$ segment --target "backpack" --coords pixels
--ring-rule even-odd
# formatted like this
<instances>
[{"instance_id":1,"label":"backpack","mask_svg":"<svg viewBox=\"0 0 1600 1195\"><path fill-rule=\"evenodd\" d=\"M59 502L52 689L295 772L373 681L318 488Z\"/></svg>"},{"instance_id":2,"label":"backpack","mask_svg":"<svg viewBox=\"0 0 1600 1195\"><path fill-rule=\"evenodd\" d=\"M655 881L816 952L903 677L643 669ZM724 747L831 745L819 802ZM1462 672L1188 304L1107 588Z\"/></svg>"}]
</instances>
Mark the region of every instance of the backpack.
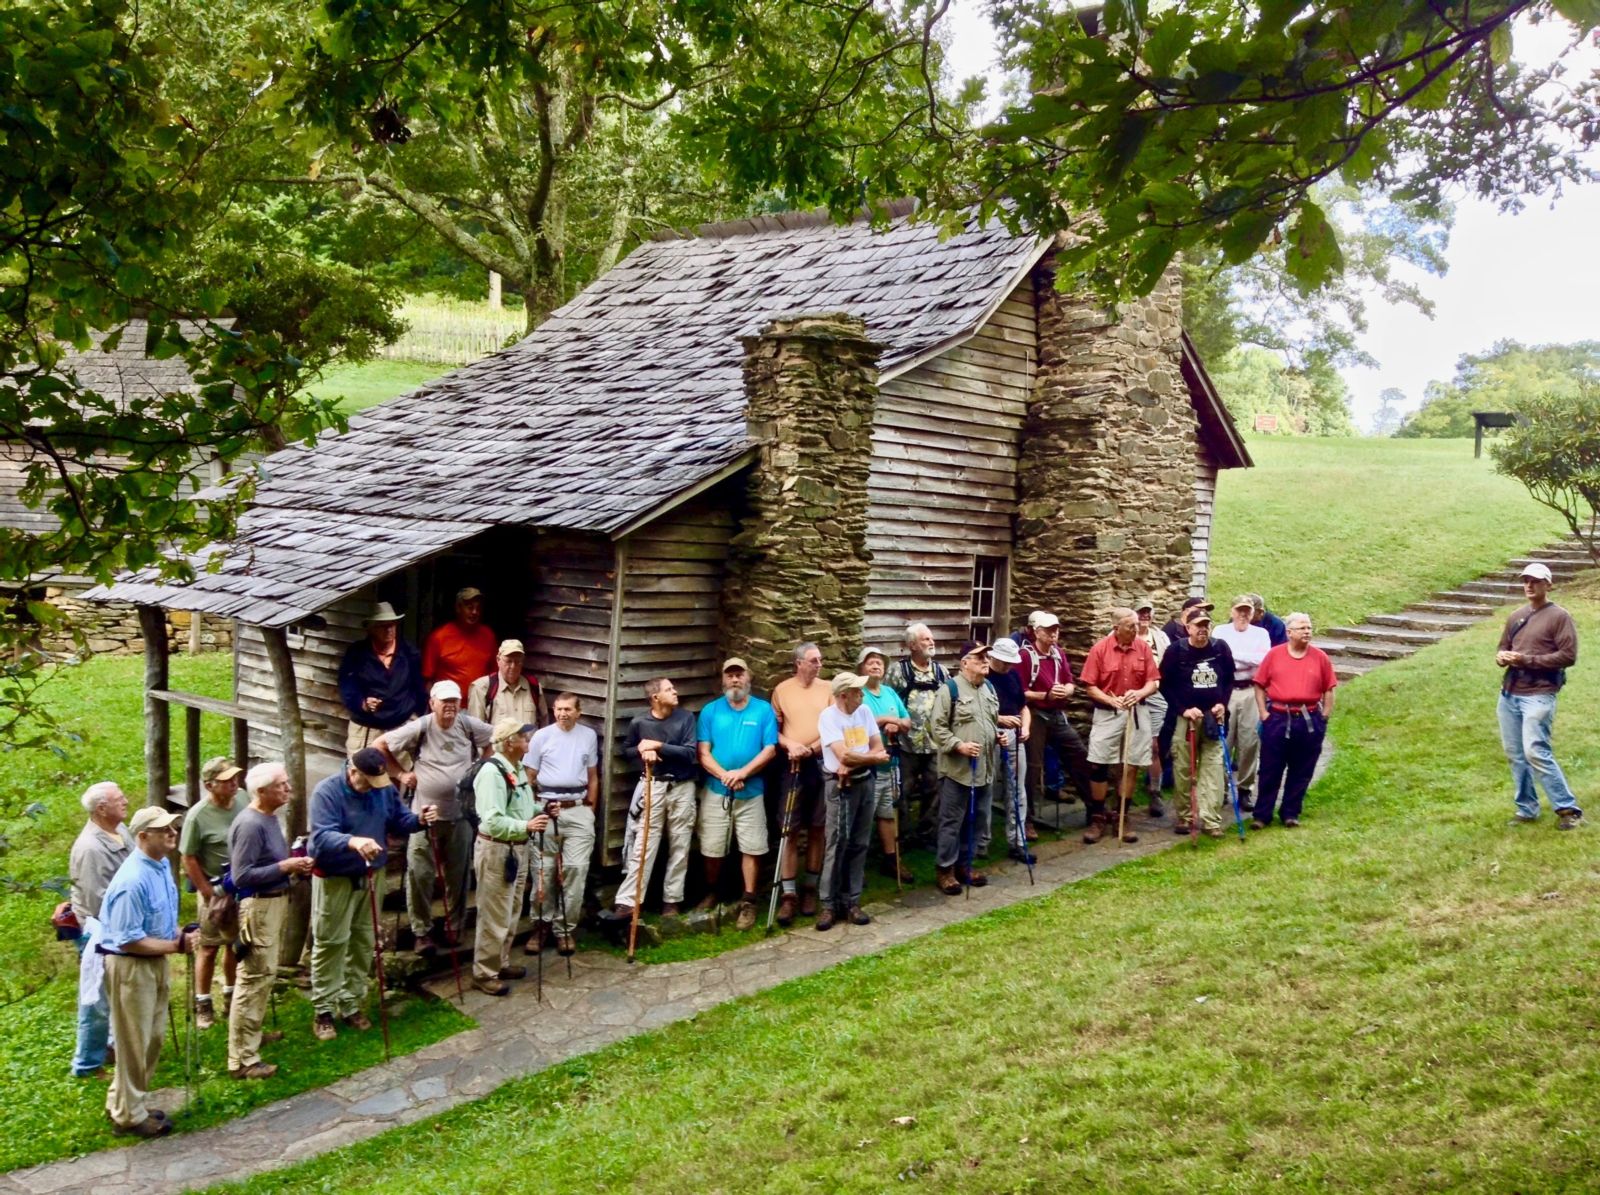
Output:
<instances>
[{"instance_id":1,"label":"backpack","mask_svg":"<svg viewBox=\"0 0 1600 1195\"><path fill-rule=\"evenodd\" d=\"M493 764L507 785L508 795L517 787L514 776L501 765L493 756L477 759L457 782L455 792L456 799L460 804L464 816L476 832L481 821L476 809L476 799L475 782L479 773L486 764Z\"/></svg>"},{"instance_id":2,"label":"backpack","mask_svg":"<svg viewBox=\"0 0 1600 1195\"><path fill-rule=\"evenodd\" d=\"M462 806L463 813L475 831L480 823L475 806L475 791L473 784L482 764L489 761L489 757L480 757L471 764L465 774L456 783L455 796ZM413 753L413 768L422 756L430 715L424 715ZM480 752L481 748L471 730L464 726L471 747L474 752Z\"/></svg>"},{"instance_id":3,"label":"backpack","mask_svg":"<svg viewBox=\"0 0 1600 1195\"><path fill-rule=\"evenodd\" d=\"M491 673L485 699L485 718L492 721L493 704L500 690L500 676L498 670ZM535 719L543 705L541 688L537 679L524 673L522 678L528 681L535 712Z\"/></svg>"},{"instance_id":4,"label":"backpack","mask_svg":"<svg viewBox=\"0 0 1600 1195\"><path fill-rule=\"evenodd\" d=\"M955 677L947 678L946 684L950 699L950 711L948 725L953 732L954 719L956 707L958 700L958 689ZM995 692L992 681L985 679L983 683L983 688L993 693Z\"/></svg>"},{"instance_id":5,"label":"backpack","mask_svg":"<svg viewBox=\"0 0 1600 1195\"><path fill-rule=\"evenodd\" d=\"M901 673L902 685L906 692L917 691L935 690L948 682L948 675L937 661L932 661L933 681L919 681L915 679L910 659L905 657L898 662Z\"/></svg>"},{"instance_id":6,"label":"backpack","mask_svg":"<svg viewBox=\"0 0 1600 1195\"><path fill-rule=\"evenodd\" d=\"M1031 641L1019 644L1022 655L1029 668L1028 681L1025 688L1030 691L1037 692L1036 685L1044 657L1038 654ZM1058 673L1058 682L1063 683L1072 683L1072 681L1060 679L1071 669L1064 654L1056 647L1055 651L1063 667Z\"/></svg>"}]
</instances>

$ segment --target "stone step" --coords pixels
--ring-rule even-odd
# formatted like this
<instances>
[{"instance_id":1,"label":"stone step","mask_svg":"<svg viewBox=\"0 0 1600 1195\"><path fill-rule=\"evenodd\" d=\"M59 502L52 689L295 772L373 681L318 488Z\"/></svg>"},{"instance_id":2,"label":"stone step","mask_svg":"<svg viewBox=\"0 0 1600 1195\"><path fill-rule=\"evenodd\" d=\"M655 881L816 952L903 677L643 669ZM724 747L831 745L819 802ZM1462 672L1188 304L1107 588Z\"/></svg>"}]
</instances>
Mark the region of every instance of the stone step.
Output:
<instances>
[{"instance_id":1,"label":"stone step","mask_svg":"<svg viewBox=\"0 0 1600 1195\"><path fill-rule=\"evenodd\" d=\"M1467 605L1477 608L1487 608L1490 613L1508 603L1498 593L1492 596L1462 589L1435 592L1429 600L1444 603L1454 603Z\"/></svg>"},{"instance_id":2,"label":"stone step","mask_svg":"<svg viewBox=\"0 0 1600 1195\"><path fill-rule=\"evenodd\" d=\"M1586 549L1564 547L1537 552L1529 556L1513 558L1507 562L1508 566L1519 569L1529 563L1536 561L1553 565L1563 565L1576 568L1595 567L1593 560Z\"/></svg>"},{"instance_id":3,"label":"stone step","mask_svg":"<svg viewBox=\"0 0 1600 1195\"><path fill-rule=\"evenodd\" d=\"M1431 631L1448 634L1474 624L1479 619L1466 617L1420 611L1408 610L1395 614L1373 615L1368 619L1368 623L1381 627L1423 631Z\"/></svg>"},{"instance_id":4,"label":"stone step","mask_svg":"<svg viewBox=\"0 0 1600 1195\"><path fill-rule=\"evenodd\" d=\"M1329 656L1339 680L1348 680L1363 675L1384 663L1385 661L1368 657L1340 656Z\"/></svg>"},{"instance_id":5,"label":"stone step","mask_svg":"<svg viewBox=\"0 0 1600 1195\"><path fill-rule=\"evenodd\" d=\"M1362 657L1380 661L1405 658L1425 645L1366 639L1343 639L1330 637L1326 639L1313 639L1314 643L1330 656Z\"/></svg>"},{"instance_id":6,"label":"stone step","mask_svg":"<svg viewBox=\"0 0 1600 1195\"><path fill-rule=\"evenodd\" d=\"M1398 627L1369 624L1351 626L1337 626L1328 629L1327 634L1335 640L1376 641L1412 646L1416 648L1425 647L1445 637L1445 632L1430 630L1417 630Z\"/></svg>"},{"instance_id":7,"label":"stone step","mask_svg":"<svg viewBox=\"0 0 1600 1195\"><path fill-rule=\"evenodd\" d=\"M1498 578L1520 580L1522 569L1535 560L1548 566L1556 578L1568 579L1578 576L1594 567L1587 559L1580 561L1570 561L1552 557L1513 560L1505 570L1493 575Z\"/></svg>"},{"instance_id":8,"label":"stone step","mask_svg":"<svg viewBox=\"0 0 1600 1195\"><path fill-rule=\"evenodd\" d=\"M1458 588L1457 592L1505 602L1523 599L1523 587L1515 580L1501 580L1497 578L1485 578L1464 583Z\"/></svg>"},{"instance_id":9,"label":"stone step","mask_svg":"<svg viewBox=\"0 0 1600 1195\"><path fill-rule=\"evenodd\" d=\"M1475 618L1487 617L1496 608L1489 603L1466 600L1446 600L1440 595L1435 595L1435 599L1414 603L1408 608L1429 612Z\"/></svg>"}]
</instances>

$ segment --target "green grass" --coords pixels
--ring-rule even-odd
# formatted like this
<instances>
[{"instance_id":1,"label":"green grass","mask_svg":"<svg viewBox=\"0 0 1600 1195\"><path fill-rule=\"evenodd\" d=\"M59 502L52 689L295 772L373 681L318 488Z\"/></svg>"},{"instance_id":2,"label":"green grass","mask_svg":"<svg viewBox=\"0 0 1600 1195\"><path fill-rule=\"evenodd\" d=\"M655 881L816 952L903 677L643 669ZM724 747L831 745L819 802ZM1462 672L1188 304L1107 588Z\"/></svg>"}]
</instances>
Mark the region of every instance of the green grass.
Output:
<instances>
[{"instance_id":1,"label":"green grass","mask_svg":"<svg viewBox=\"0 0 1600 1195\"><path fill-rule=\"evenodd\" d=\"M1219 479L1209 596L1221 605L1241 591L1263 593L1273 611L1306 610L1321 627L1358 622L1373 613L1392 612L1430 592L1449 588L1504 565L1507 559L1550 541L1566 531L1556 514L1534 502L1519 483L1496 474L1489 458L1473 459L1470 441L1255 437L1248 442L1255 469L1225 471Z\"/></svg>"},{"instance_id":2,"label":"green grass","mask_svg":"<svg viewBox=\"0 0 1600 1195\"><path fill-rule=\"evenodd\" d=\"M58 671L43 693L75 740L64 742L65 759L47 751L11 752L0 757L0 808L18 808L36 800L45 812L4 826L7 851L0 859L0 878L9 881L0 893L0 1105L6 1108L7 1133L0 1135L0 1171L118 1144L104 1116L105 1085L73 1079L68 1072L75 1041L76 953L69 944L56 943L47 919L63 895L33 886L66 878L68 852L85 816L77 798L90 783L107 778L121 783L135 809L144 803L142 743L142 658L104 656ZM289 1037L284 1045L266 1047L265 1058L283 1064L279 1074L265 1083L240 1084L226 1077L226 1029L221 1024L202 1036L204 1079L194 1107L176 1118L181 1131L232 1119L250 1108L327 1083L381 1061L382 1047L378 1034L342 1034L333 1045L312 1047L310 1004L296 991L278 995L278 1017ZM473 1023L448 1004L412 997L393 1021L395 1052L406 1053L469 1027ZM225 653L173 657L170 682L177 688L223 697L231 695L231 657ZM201 721L205 755L226 753L230 742L227 722L209 717ZM157 1081L160 1086L182 1086L181 1055L171 1041ZM173 1003L181 1013L184 997L183 965L173 962ZM184 894L186 914L192 914L193 895Z\"/></svg>"},{"instance_id":3,"label":"green grass","mask_svg":"<svg viewBox=\"0 0 1600 1195\"><path fill-rule=\"evenodd\" d=\"M1508 828L1509 784L1493 726L1493 621L1346 686L1334 728L1340 751L1311 799L1304 828L1174 849L872 957L862 958L507 1085L484 1101L243 1185L248 1191L498 1191L509 1173L534 1174L550 1190L883 1190L916 1179L924 1190L1540 1190L1589 1188L1599 1163L1595 972L1600 935L1593 833L1557 834L1548 815L1537 827ZM1580 714L1600 700L1600 672L1578 668L1564 697L1556 745L1581 800L1595 798L1600 730ZM1600 602L1572 601L1581 624L1600 615Z\"/></svg>"},{"instance_id":4,"label":"green grass","mask_svg":"<svg viewBox=\"0 0 1600 1195\"><path fill-rule=\"evenodd\" d=\"M322 378L307 389L308 394L321 398L339 398L341 410L348 414L364 410L410 391L450 370L451 366L434 363L377 359L360 365L336 365L325 370Z\"/></svg>"}]
</instances>

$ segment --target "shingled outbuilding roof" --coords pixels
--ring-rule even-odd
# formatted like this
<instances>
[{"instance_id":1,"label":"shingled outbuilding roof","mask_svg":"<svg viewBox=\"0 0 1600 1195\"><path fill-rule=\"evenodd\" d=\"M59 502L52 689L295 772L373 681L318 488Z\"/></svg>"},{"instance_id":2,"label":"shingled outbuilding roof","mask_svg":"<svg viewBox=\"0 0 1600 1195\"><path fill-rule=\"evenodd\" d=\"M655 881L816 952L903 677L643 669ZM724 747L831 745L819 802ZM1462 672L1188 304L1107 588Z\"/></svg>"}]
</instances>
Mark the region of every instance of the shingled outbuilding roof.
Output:
<instances>
[{"instance_id":1,"label":"shingled outbuilding roof","mask_svg":"<svg viewBox=\"0 0 1600 1195\"><path fill-rule=\"evenodd\" d=\"M872 338L886 347L879 364L890 377L973 335L1045 251L1048 242L973 223L946 239L932 223L913 222L903 211L883 230L863 219L842 226L810 213L774 216L702 228L697 236L653 241L638 249L519 343L352 419L348 432L275 454L260 464L258 490L220 569L183 586L157 584L145 573L90 595L207 612L265 626L288 625L369 583L499 523L615 534L740 463L753 448L746 431L741 341L781 315L843 311L862 317Z\"/></svg>"}]
</instances>

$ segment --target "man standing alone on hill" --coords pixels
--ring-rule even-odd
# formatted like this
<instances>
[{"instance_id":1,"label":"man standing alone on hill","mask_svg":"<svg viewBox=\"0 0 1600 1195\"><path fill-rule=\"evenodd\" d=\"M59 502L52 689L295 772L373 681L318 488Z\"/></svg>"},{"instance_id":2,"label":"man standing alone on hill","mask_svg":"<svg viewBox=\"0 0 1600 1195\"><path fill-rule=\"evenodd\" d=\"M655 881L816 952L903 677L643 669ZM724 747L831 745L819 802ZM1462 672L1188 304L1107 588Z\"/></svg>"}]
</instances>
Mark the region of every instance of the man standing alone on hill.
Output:
<instances>
[{"instance_id":1,"label":"man standing alone on hill","mask_svg":"<svg viewBox=\"0 0 1600 1195\"><path fill-rule=\"evenodd\" d=\"M1536 775L1558 817L1557 829L1576 829L1583 815L1552 750L1550 740L1558 692L1565 683L1565 672L1577 659L1577 632L1570 614L1547 598L1553 579L1548 565L1535 562L1524 567L1521 578L1527 602L1510 616L1500 640L1495 662L1505 670L1498 707L1502 743L1511 767L1516 811L1512 824L1534 823L1541 813L1534 781Z\"/></svg>"}]
</instances>

